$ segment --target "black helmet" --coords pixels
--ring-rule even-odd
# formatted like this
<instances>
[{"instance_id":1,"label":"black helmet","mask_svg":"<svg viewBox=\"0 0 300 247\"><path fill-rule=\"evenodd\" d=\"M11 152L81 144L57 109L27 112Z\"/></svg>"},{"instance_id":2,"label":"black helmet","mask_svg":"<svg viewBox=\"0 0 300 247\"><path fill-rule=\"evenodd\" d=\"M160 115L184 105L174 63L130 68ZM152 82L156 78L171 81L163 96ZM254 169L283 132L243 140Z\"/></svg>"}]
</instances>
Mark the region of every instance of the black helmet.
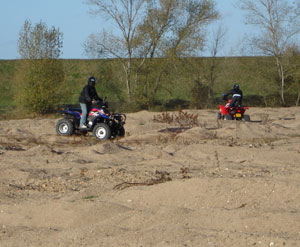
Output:
<instances>
[{"instance_id":1,"label":"black helmet","mask_svg":"<svg viewBox=\"0 0 300 247\"><path fill-rule=\"evenodd\" d=\"M233 89L239 89L239 84L234 84Z\"/></svg>"},{"instance_id":2,"label":"black helmet","mask_svg":"<svg viewBox=\"0 0 300 247\"><path fill-rule=\"evenodd\" d=\"M94 86L96 82L96 78L92 76L88 78L88 84Z\"/></svg>"}]
</instances>

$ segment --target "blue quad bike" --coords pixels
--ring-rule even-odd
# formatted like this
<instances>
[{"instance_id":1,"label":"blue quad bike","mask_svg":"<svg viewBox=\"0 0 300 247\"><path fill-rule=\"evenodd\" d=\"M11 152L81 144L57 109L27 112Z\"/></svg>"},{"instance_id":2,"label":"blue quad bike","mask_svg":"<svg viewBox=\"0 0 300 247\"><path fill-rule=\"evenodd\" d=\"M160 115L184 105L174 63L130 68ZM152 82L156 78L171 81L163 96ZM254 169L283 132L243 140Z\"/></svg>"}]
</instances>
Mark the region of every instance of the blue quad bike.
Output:
<instances>
[{"instance_id":1,"label":"blue quad bike","mask_svg":"<svg viewBox=\"0 0 300 247\"><path fill-rule=\"evenodd\" d=\"M108 102L96 102L97 107L91 109L89 113L87 119L87 129L81 129L79 128L81 116L81 108L73 108L66 106L61 107L58 111L61 112L64 118L59 120L56 125L56 131L58 135L65 136L69 136L79 132L79 133L86 134L91 131L95 137L99 140L103 140L112 139L118 137L125 137L125 131L124 126L126 119L126 115L118 113L110 113L108 109Z\"/></svg>"}]
</instances>

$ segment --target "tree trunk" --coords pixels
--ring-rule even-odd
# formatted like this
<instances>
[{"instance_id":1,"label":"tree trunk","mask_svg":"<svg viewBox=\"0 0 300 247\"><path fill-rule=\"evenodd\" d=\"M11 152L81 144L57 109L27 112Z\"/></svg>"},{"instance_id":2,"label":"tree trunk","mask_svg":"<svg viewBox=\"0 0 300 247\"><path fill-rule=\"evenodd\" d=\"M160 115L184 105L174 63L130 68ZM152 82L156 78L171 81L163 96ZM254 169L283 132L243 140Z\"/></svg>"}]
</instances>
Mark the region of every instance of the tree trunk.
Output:
<instances>
[{"instance_id":1,"label":"tree trunk","mask_svg":"<svg viewBox=\"0 0 300 247\"><path fill-rule=\"evenodd\" d=\"M215 61L215 57L212 58L213 60L211 64L210 71L210 83L208 93L208 99L211 100L212 100L213 96L213 91L215 80L215 66L216 68Z\"/></svg>"},{"instance_id":2,"label":"tree trunk","mask_svg":"<svg viewBox=\"0 0 300 247\"><path fill-rule=\"evenodd\" d=\"M281 67L281 100L283 105L285 105L284 88L285 84L284 74L282 66Z\"/></svg>"},{"instance_id":3,"label":"tree trunk","mask_svg":"<svg viewBox=\"0 0 300 247\"><path fill-rule=\"evenodd\" d=\"M129 102L131 102L132 97L131 96L131 80L130 82L131 72L130 61L128 61L127 64L128 65L124 64L123 63L123 68L125 72L126 76L126 81L127 97Z\"/></svg>"},{"instance_id":4,"label":"tree trunk","mask_svg":"<svg viewBox=\"0 0 300 247\"><path fill-rule=\"evenodd\" d=\"M279 57L276 57L276 61L278 70L279 76L281 82L280 83L280 92L281 100L283 107L285 104L285 99L284 94L285 80L284 69Z\"/></svg>"}]
</instances>

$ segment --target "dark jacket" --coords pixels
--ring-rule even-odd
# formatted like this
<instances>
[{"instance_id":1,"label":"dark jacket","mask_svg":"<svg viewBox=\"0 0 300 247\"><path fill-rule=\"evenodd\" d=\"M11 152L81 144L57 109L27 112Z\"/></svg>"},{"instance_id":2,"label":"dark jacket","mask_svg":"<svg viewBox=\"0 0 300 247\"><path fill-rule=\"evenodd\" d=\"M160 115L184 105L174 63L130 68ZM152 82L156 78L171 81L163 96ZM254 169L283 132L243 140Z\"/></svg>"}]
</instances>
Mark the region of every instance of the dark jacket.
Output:
<instances>
[{"instance_id":1,"label":"dark jacket","mask_svg":"<svg viewBox=\"0 0 300 247\"><path fill-rule=\"evenodd\" d=\"M232 95L232 97L241 97L241 99L243 98L243 94L241 90L239 89L233 89L229 91L222 96L228 97L226 96Z\"/></svg>"},{"instance_id":2,"label":"dark jacket","mask_svg":"<svg viewBox=\"0 0 300 247\"><path fill-rule=\"evenodd\" d=\"M79 103L88 104L92 104L92 100L94 99L96 100L103 101L98 95L94 86L90 85L86 85L82 90L82 91L79 98Z\"/></svg>"}]
</instances>

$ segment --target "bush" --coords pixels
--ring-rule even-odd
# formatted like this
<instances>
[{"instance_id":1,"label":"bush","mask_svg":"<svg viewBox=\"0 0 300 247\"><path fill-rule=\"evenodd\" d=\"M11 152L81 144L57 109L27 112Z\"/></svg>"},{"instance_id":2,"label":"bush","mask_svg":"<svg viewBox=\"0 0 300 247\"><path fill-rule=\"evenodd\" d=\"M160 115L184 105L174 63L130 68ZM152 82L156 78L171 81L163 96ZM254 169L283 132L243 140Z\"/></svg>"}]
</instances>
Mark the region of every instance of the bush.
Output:
<instances>
[{"instance_id":1,"label":"bush","mask_svg":"<svg viewBox=\"0 0 300 247\"><path fill-rule=\"evenodd\" d=\"M199 109L207 108L210 104L209 101L208 93L209 91L209 87L199 81L196 81L194 86L191 91L192 96L191 105L193 107L195 107Z\"/></svg>"},{"instance_id":2,"label":"bush","mask_svg":"<svg viewBox=\"0 0 300 247\"><path fill-rule=\"evenodd\" d=\"M68 94L65 86L64 79L64 72L62 62L61 60L53 59L37 59L35 60L23 60L21 65L19 65L16 78L16 86L15 95L18 106L26 110L40 114L52 112L56 109L57 105L63 102Z\"/></svg>"}]
</instances>

